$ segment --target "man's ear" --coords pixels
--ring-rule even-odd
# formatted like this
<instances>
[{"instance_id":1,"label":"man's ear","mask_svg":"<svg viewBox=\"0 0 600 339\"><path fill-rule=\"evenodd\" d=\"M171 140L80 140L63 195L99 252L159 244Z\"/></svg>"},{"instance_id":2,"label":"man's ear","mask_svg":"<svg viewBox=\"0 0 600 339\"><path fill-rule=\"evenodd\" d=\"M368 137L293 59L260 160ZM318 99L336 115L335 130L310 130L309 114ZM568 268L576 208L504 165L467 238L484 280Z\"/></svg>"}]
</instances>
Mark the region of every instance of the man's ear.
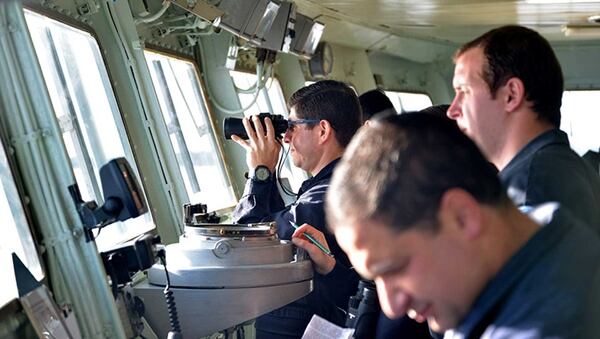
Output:
<instances>
[{"instance_id":1,"label":"man's ear","mask_svg":"<svg viewBox=\"0 0 600 339\"><path fill-rule=\"evenodd\" d=\"M469 240L475 239L481 234L483 225L481 205L471 194L462 189L454 188L445 192L440 200L439 213L440 222L450 226L455 231L463 237Z\"/></svg>"},{"instance_id":2,"label":"man's ear","mask_svg":"<svg viewBox=\"0 0 600 339\"><path fill-rule=\"evenodd\" d=\"M334 134L334 130L329 121L325 120L320 120L319 124L315 127L319 129L319 143L321 144L334 137L333 132Z\"/></svg>"},{"instance_id":3,"label":"man's ear","mask_svg":"<svg viewBox=\"0 0 600 339\"><path fill-rule=\"evenodd\" d=\"M506 83L503 87L504 95L504 101L507 112L513 112L522 105L525 100L525 88L522 80L516 77L511 77Z\"/></svg>"}]
</instances>

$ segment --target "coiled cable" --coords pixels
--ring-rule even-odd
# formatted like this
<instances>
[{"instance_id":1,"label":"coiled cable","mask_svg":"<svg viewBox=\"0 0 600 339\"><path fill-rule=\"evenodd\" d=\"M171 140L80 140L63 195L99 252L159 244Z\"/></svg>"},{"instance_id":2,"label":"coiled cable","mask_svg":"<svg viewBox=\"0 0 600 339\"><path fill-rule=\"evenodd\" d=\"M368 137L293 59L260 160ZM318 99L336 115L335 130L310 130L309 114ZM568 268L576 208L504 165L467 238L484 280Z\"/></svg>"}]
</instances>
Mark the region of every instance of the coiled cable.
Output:
<instances>
[{"instance_id":1,"label":"coiled cable","mask_svg":"<svg viewBox=\"0 0 600 339\"><path fill-rule=\"evenodd\" d=\"M167 282L164 290L163 291L165 297L169 318L171 329L168 335L167 339L181 339L183 338L177 312L175 299L173 293L173 292L170 288L170 279L168 271L166 265L165 252L166 251L162 250L158 252L158 256L165 270L166 278Z\"/></svg>"}]
</instances>

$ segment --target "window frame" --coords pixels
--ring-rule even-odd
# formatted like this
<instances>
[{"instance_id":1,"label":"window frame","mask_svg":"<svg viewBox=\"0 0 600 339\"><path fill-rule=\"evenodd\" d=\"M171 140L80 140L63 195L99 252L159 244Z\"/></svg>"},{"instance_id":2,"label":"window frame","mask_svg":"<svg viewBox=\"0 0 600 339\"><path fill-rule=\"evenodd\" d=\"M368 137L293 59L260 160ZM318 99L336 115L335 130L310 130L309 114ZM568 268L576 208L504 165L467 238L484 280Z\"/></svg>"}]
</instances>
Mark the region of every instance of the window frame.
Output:
<instances>
[{"instance_id":1,"label":"window frame","mask_svg":"<svg viewBox=\"0 0 600 339\"><path fill-rule=\"evenodd\" d=\"M401 108L399 111L394 104L394 108L395 107L398 114L405 113L403 112L408 112L408 110L404 110L404 106L399 96L399 94L415 94L424 95L428 98L430 102L430 106L434 105L433 101L428 93L424 91L414 90L394 89L386 88L382 88L380 89L384 91L384 94L389 97L388 93L392 93L397 95L398 97L398 101L400 104ZM389 99L394 103L393 100Z\"/></svg>"},{"instance_id":2,"label":"window frame","mask_svg":"<svg viewBox=\"0 0 600 339\"><path fill-rule=\"evenodd\" d=\"M120 137L125 139L128 143L122 145L126 156L128 150L132 156L135 163L133 165L137 171L136 175L138 175L140 169L137 163L137 156L127 130L126 120L123 115L123 108L117 91L114 86L115 81L110 67L103 52L104 48L98 35L92 26L86 23L75 19L67 15L61 14L38 5L32 4L23 6L24 16L28 11L35 15L38 15L57 22L70 28L88 34L93 40L98 48L98 59L102 61L96 64L103 66L106 77L100 73L102 80L107 80L102 86L109 91L114 99L114 107L117 111L120 122L115 119L115 123L122 126L122 132L117 125L117 131ZM108 245L108 249L128 242L144 234L157 234L158 228L155 218L149 207L151 228L139 233L128 235L126 233L114 243ZM96 199L97 204L101 204L104 199L100 181L98 185L100 195ZM92 171L87 172L93 182L99 174L99 167L97 174ZM142 185L146 201L149 205L149 199L146 192L147 188L143 185L143 181L139 180ZM65 133L62 130L62 122L54 113L53 117L59 126L61 126L61 133ZM61 134L61 140L66 150L67 146L64 137ZM73 178L76 180L75 172L71 161L70 166L73 172ZM85 146L85 140L80 140L78 144L82 142ZM32 32L28 29L30 36ZM52 104L55 111L54 102ZM112 107L112 102L108 104ZM90 152L86 148L85 152ZM75 129L79 128L78 125Z\"/></svg>"},{"instance_id":3,"label":"window frame","mask_svg":"<svg viewBox=\"0 0 600 339\"><path fill-rule=\"evenodd\" d=\"M274 74L268 78L263 87L260 91L259 96L263 98L271 110L273 109L271 99L269 96L268 89L267 90L269 80L271 78L277 81L281 90L283 96L283 90L281 87L280 82L277 76ZM237 92L236 88L235 81L232 75L232 72L249 75L256 78L257 74L247 70L240 70L237 69L233 70L229 70L228 72L231 79L233 83L235 93L240 105L240 108L244 108L244 106L240 99L239 95L246 93L241 93ZM287 101L284 96L282 101L286 104L286 108L284 111L285 115L283 117L287 119L289 115L289 111L287 109ZM245 116L249 116L246 113L246 109L240 113ZM258 105L258 98L257 101L251 106ZM245 94L247 95L253 95L255 94Z\"/></svg>"},{"instance_id":4,"label":"window frame","mask_svg":"<svg viewBox=\"0 0 600 339\"><path fill-rule=\"evenodd\" d=\"M289 188L296 193L304 181L309 178L308 173L294 165L291 156L288 154L285 158L285 163L282 168L287 168L291 177L280 177L286 179ZM283 102L285 104L284 117L287 120L290 113L287 108L287 101L283 92L279 78L274 74L269 78L272 78L277 81L281 91ZM256 78L257 74L245 69L235 69L228 72L235 88L235 81L232 74L234 72L250 75ZM270 80L268 79L261 91L260 96L267 99L267 104L272 110L272 103L268 93L267 84ZM279 189L282 197L287 204L293 202L293 197L288 194L283 189ZM239 95L244 93L238 93L236 90L236 96L242 109L244 106ZM282 139L283 146L282 152L285 152L285 144ZM246 111L242 111L242 115L247 116ZM258 105L258 100L253 104L254 105Z\"/></svg>"},{"instance_id":5,"label":"window frame","mask_svg":"<svg viewBox=\"0 0 600 339\"><path fill-rule=\"evenodd\" d=\"M222 134L222 131L218 124L218 120L208 97L208 92L203 75L202 70L196 59L187 55L168 50L152 44L148 44L144 47L144 51L147 51L187 62L193 65L200 90L200 96L204 103L207 117L212 132L211 137L216 145L218 155L219 164L229 185L232 189L232 193L234 201L233 205L221 208L218 210L226 210L235 207L240 198L239 194L234 188L234 180L231 169L228 165L228 158L225 152L223 141L218 136Z\"/></svg>"}]
</instances>

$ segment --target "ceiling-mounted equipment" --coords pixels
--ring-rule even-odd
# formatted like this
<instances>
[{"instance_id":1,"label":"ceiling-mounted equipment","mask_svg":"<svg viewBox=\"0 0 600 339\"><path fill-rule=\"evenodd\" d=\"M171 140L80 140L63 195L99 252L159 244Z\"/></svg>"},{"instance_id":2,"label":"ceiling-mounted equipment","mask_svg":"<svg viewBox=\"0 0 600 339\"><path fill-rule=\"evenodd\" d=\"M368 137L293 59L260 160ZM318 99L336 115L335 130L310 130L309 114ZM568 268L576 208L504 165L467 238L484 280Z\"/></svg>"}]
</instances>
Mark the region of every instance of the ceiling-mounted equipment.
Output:
<instances>
[{"instance_id":1,"label":"ceiling-mounted equipment","mask_svg":"<svg viewBox=\"0 0 600 339\"><path fill-rule=\"evenodd\" d=\"M244 39L261 41L270 29L277 15L280 5L274 1L268 0L221 0L217 5L213 5L206 1L199 0L192 4L186 0L169 0L181 8L194 14L210 22L216 27L222 28Z\"/></svg>"},{"instance_id":2,"label":"ceiling-mounted equipment","mask_svg":"<svg viewBox=\"0 0 600 339\"><path fill-rule=\"evenodd\" d=\"M332 47L326 42L320 42L317 47L313 56L308 62L308 66L311 77L315 79L325 78L330 74L333 68L333 56Z\"/></svg>"},{"instance_id":3,"label":"ceiling-mounted equipment","mask_svg":"<svg viewBox=\"0 0 600 339\"><path fill-rule=\"evenodd\" d=\"M279 10L270 30L265 34L262 40L256 39L252 40L252 44L262 48L277 51L289 52L290 47L294 34L294 22L296 14L296 5L293 3L288 1L279 3Z\"/></svg>"},{"instance_id":4,"label":"ceiling-mounted equipment","mask_svg":"<svg viewBox=\"0 0 600 339\"><path fill-rule=\"evenodd\" d=\"M218 8L226 13L222 16L218 26L247 40L262 40L271 27L277 15L280 5L274 1L266 0L222 0L219 4Z\"/></svg>"},{"instance_id":5,"label":"ceiling-mounted equipment","mask_svg":"<svg viewBox=\"0 0 600 339\"><path fill-rule=\"evenodd\" d=\"M270 30L265 35L263 40L257 39L252 40L251 43L261 48L293 54L307 59L313 56L323 33L325 26L321 23L314 20L296 11L296 5L291 2L284 1L279 3L279 11Z\"/></svg>"},{"instance_id":6,"label":"ceiling-mounted equipment","mask_svg":"<svg viewBox=\"0 0 600 339\"><path fill-rule=\"evenodd\" d=\"M296 12L296 6L293 2L276 0L222 0L214 5L204 0L198 0L194 2L188 2L188 0L168 0L185 10L205 20L211 22L213 26L222 28L231 33L248 41L254 46L274 51L280 51L293 54L308 59L313 55L324 31L325 25L302 14Z\"/></svg>"},{"instance_id":7,"label":"ceiling-mounted equipment","mask_svg":"<svg viewBox=\"0 0 600 339\"><path fill-rule=\"evenodd\" d=\"M192 4L186 0L169 0L174 4L181 8L206 20L213 23L225 14L224 11L212 5L205 1L200 0Z\"/></svg>"},{"instance_id":8,"label":"ceiling-mounted equipment","mask_svg":"<svg viewBox=\"0 0 600 339\"><path fill-rule=\"evenodd\" d=\"M295 20L294 27L295 34L290 47L290 53L306 58L310 58L314 53L324 31L325 25L297 12Z\"/></svg>"}]
</instances>

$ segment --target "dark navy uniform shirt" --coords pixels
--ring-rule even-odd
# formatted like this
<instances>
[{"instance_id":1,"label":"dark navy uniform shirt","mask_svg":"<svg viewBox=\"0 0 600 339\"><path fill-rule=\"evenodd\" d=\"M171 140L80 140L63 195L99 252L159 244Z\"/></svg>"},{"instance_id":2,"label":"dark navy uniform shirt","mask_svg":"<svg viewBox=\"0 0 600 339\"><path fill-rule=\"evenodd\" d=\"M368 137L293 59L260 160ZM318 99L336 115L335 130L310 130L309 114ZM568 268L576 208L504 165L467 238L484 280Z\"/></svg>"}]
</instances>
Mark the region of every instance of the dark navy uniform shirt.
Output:
<instances>
[{"instance_id":1,"label":"dark navy uniform shirt","mask_svg":"<svg viewBox=\"0 0 600 339\"><path fill-rule=\"evenodd\" d=\"M272 221L276 221L278 234L281 239L290 240L294 230L290 222L300 225L308 223L324 233L329 246L336 259L336 266L333 271L325 276L315 273L314 280L314 290L307 296L293 303L259 318L256 323L257 333L262 331L279 334L283 337L301 337L305 328L313 314L317 314L322 317L339 325L343 325L345 318L345 314L342 310L347 309L348 298L356 292L358 281L358 276L353 270L349 269L350 265L348 258L338 245L333 234L328 231L325 218L324 203L325 195L329 185L333 171L339 159L336 159L323 168L317 175L304 181L299 190L296 201L290 205L285 206L273 178L265 182L247 181L244 193L233 213L234 223L250 223Z\"/></svg>"},{"instance_id":2,"label":"dark navy uniform shirt","mask_svg":"<svg viewBox=\"0 0 600 339\"><path fill-rule=\"evenodd\" d=\"M592 230L575 219L567 210L555 209L558 204L542 206L546 211L537 209L534 213L542 212L548 214L546 219L552 219L549 223L541 228L503 267L500 271L487 285L476 300L473 306L457 328L446 332L444 339L483 338L491 339L502 338L563 338L599 338L600 276L600 240Z\"/></svg>"},{"instance_id":3,"label":"dark navy uniform shirt","mask_svg":"<svg viewBox=\"0 0 600 339\"><path fill-rule=\"evenodd\" d=\"M600 176L591 169L570 147L567 135L558 129L553 129L539 135L525 146L519 152L499 174L500 178L510 197L516 205L526 211L528 207L534 206L551 201L559 202L561 206L569 209L574 216L593 228L600 235Z\"/></svg>"}]
</instances>

